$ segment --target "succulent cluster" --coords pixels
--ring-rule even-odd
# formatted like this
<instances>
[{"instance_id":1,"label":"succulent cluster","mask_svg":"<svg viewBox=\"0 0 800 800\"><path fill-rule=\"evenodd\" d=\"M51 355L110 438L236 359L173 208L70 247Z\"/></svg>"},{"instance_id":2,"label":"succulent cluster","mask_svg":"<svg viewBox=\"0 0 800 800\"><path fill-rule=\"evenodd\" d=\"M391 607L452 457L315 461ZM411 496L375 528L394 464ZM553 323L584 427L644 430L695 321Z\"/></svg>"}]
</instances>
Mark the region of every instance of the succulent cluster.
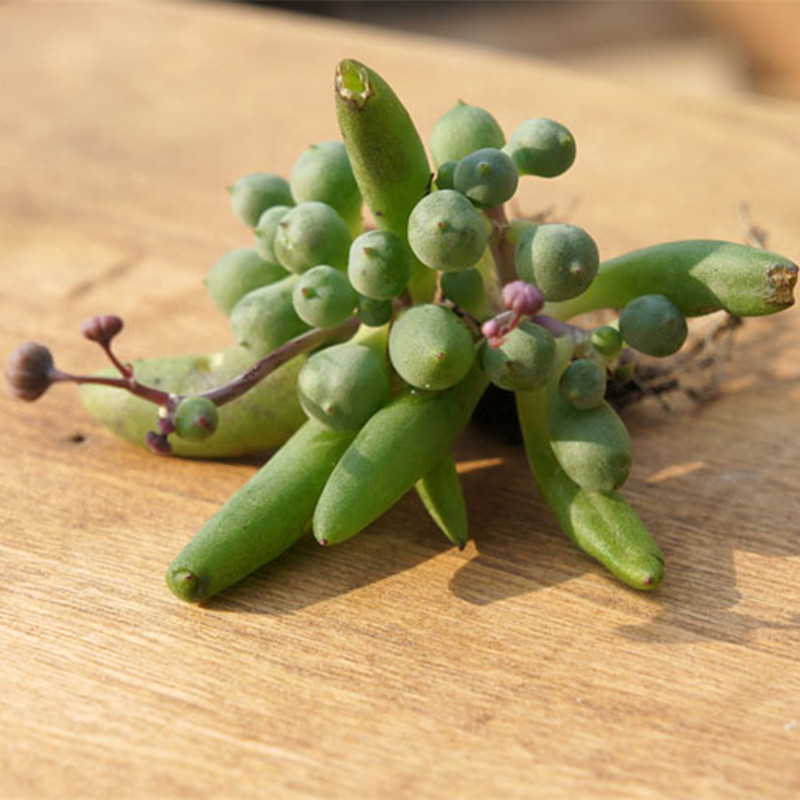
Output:
<instances>
[{"instance_id":1,"label":"succulent cluster","mask_svg":"<svg viewBox=\"0 0 800 800\"><path fill-rule=\"evenodd\" d=\"M342 141L322 141L301 153L288 179L269 173L250 174L230 186L231 209L253 235L252 246L233 249L213 264L205 283L217 308L229 318L235 345L215 354L123 364L110 347L123 322L110 315L85 322L82 334L105 349L113 368L92 377L58 371L47 348L27 342L12 357L7 373L12 392L33 401L55 380L80 382L87 409L116 432L161 454L217 457L281 446L268 462L190 541L167 571L167 582L177 597L197 603L223 590L287 549L311 526L317 541L328 546L355 536L414 488L437 525L454 545L463 547L468 537L465 503L451 449L489 384L514 394L529 461L539 489L568 536L631 587L652 590L662 579L663 560L655 541L618 491L630 474L631 440L621 419L605 399L608 375L622 375L623 354L633 350L658 358L676 353L687 339L687 318L720 310L736 315L768 314L791 306L797 266L763 249L716 241L671 242L602 262L596 242L578 225L507 218L504 208L525 176L552 179L569 168L576 157L575 137L561 124L541 117L520 123L508 139L489 111L460 102L436 123L430 142L433 170L410 116L389 86L366 66L348 59L336 68L335 96ZM618 310L614 323L580 328L571 318L598 309ZM375 226L361 219L365 203Z\"/></svg>"}]
</instances>

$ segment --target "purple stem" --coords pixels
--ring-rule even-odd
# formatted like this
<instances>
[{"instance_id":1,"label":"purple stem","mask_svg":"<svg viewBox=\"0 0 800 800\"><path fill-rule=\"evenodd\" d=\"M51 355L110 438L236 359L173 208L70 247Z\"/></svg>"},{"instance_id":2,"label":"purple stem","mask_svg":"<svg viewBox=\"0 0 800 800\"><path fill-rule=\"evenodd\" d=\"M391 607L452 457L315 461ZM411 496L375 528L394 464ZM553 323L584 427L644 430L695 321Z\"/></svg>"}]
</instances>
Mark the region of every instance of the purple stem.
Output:
<instances>
[{"instance_id":1,"label":"purple stem","mask_svg":"<svg viewBox=\"0 0 800 800\"><path fill-rule=\"evenodd\" d=\"M573 335L579 332L583 333L582 329L548 315L544 314L539 314L529 318L532 322L539 325L550 331L554 336L559 337L566 335Z\"/></svg>"},{"instance_id":2,"label":"purple stem","mask_svg":"<svg viewBox=\"0 0 800 800\"><path fill-rule=\"evenodd\" d=\"M50 373L53 381L63 381L81 384L91 384L102 385L125 390L141 398L158 405L166 405L172 396L168 393L139 383L132 376L119 378L88 375L76 375L64 372L54 367Z\"/></svg>"},{"instance_id":3,"label":"purple stem","mask_svg":"<svg viewBox=\"0 0 800 800\"><path fill-rule=\"evenodd\" d=\"M242 374L227 384L199 395L211 400L218 406L231 402L247 392L273 371L299 354L333 339L342 338L350 338L359 329L360 321L357 316L353 316L337 327L326 329L314 329L290 340L267 355Z\"/></svg>"},{"instance_id":4,"label":"purple stem","mask_svg":"<svg viewBox=\"0 0 800 800\"><path fill-rule=\"evenodd\" d=\"M219 407L243 395L280 366L300 354L333 339L351 337L360 327L360 319L354 316L335 328L321 329L317 328L295 337L266 355L250 368L226 384L199 395L211 400ZM52 381L65 381L83 384L101 385L121 389L159 406L174 409L181 397L140 383L134 378L133 371L123 365L104 347L115 366L123 373L123 377L112 377L70 374L53 367L50 373Z\"/></svg>"},{"instance_id":5,"label":"purple stem","mask_svg":"<svg viewBox=\"0 0 800 800\"><path fill-rule=\"evenodd\" d=\"M109 342L102 342L98 342L112 363L124 378L131 379L133 378L133 372L130 366L119 361L119 360L113 352Z\"/></svg>"}]
</instances>

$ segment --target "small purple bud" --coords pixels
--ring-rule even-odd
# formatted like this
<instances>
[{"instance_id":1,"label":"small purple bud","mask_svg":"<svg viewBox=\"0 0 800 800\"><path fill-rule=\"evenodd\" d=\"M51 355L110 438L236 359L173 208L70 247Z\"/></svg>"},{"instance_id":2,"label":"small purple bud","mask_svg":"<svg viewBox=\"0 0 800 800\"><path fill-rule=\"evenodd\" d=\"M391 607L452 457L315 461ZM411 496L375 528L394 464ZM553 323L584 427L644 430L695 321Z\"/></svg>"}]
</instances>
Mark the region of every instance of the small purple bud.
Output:
<instances>
[{"instance_id":1,"label":"small purple bud","mask_svg":"<svg viewBox=\"0 0 800 800\"><path fill-rule=\"evenodd\" d=\"M504 286L502 292L503 300L507 308L515 312L515 314L531 316L537 314L544 305L545 299L541 291L531 284L519 280L508 283Z\"/></svg>"},{"instance_id":2,"label":"small purple bud","mask_svg":"<svg viewBox=\"0 0 800 800\"><path fill-rule=\"evenodd\" d=\"M113 338L120 332L123 327L123 320L119 317L115 315L98 315L85 320L81 325L81 332L85 338L103 345L108 345Z\"/></svg>"},{"instance_id":3,"label":"small purple bud","mask_svg":"<svg viewBox=\"0 0 800 800\"><path fill-rule=\"evenodd\" d=\"M174 433L175 429L175 424L173 416L165 416L163 417L159 417L157 423L159 432L165 436Z\"/></svg>"},{"instance_id":4,"label":"small purple bud","mask_svg":"<svg viewBox=\"0 0 800 800\"><path fill-rule=\"evenodd\" d=\"M498 337L501 332L501 322L496 318L492 318L483 323L481 330L482 334L488 339L493 339Z\"/></svg>"},{"instance_id":5,"label":"small purple bud","mask_svg":"<svg viewBox=\"0 0 800 800\"><path fill-rule=\"evenodd\" d=\"M166 436L162 434L158 434L152 431L151 431L146 434L146 443L149 449L154 453L158 455L170 455L172 451L171 445L169 443Z\"/></svg>"},{"instance_id":6,"label":"small purple bud","mask_svg":"<svg viewBox=\"0 0 800 800\"><path fill-rule=\"evenodd\" d=\"M42 345L29 341L22 344L11 354L6 370L6 378L10 391L17 397L26 401L34 401L46 391L53 381L54 362L51 352Z\"/></svg>"}]
</instances>

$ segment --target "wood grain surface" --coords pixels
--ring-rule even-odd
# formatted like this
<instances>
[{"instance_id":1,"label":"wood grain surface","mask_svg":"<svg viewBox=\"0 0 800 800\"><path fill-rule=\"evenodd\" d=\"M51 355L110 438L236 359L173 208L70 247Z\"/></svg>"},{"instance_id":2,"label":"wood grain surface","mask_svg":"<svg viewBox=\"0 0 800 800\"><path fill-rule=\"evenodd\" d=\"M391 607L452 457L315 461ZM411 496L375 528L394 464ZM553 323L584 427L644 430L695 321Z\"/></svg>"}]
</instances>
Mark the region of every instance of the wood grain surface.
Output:
<instances>
[{"instance_id":1,"label":"wood grain surface","mask_svg":"<svg viewBox=\"0 0 800 800\"><path fill-rule=\"evenodd\" d=\"M637 460L627 494L663 545L669 569L660 591L643 596L621 586L564 539L535 491L519 449L473 430L457 446L475 540L461 553L448 546L411 495L360 537L326 551L308 540L203 609L181 604L164 587L163 570L183 543L256 468L250 463L201 463L157 458L114 439L87 418L72 387L58 387L33 407L0 397L0 565L0 794L5 798L534 798L796 798L800 792L800 497L797 473L800 384L800 312L748 322L739 335L717 401L700 407L672 394L670 412L649 400L627 413ZM580 144L576 168L557 181L526 181L518 196L521 213L547 209L592 231L605 257L659 241L688 237L742 238L738 207L745 200L775 250L800 258L800 111L796 106L726 102L704 104L641 92L517 57L254 9L187 3L0 4L0 357L26 338L48 343L66 369L98 368L99 352L77 334L80 321L91 313L118 312L127 322L119 343L123 357L212 350L229 341L228 323L213 311L200 280L218 255L251 239L229 212L225 185L259 168L287 174L297 154L311 142L336 137L331 91L335 61L352 55L371 64L397 88L426 138L437 118L459 98L490 108L507 131L529 116L549 116L567 123Z\"/></svg>"}]
</instances>

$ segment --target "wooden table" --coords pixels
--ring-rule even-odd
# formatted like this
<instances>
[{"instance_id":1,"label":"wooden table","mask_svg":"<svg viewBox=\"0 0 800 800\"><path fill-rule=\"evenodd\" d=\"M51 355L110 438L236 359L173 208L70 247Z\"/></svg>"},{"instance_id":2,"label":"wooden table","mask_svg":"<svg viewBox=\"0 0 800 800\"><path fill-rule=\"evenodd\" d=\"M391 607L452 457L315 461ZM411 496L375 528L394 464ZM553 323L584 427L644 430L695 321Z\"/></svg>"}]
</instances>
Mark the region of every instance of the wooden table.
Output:
<instances>
[{"instance_id":1,"label":"wooden table","mask_svg":"<svg viewBox=\"0 0 800 800\"><path fill-rule=\"evenodd\" d=\"M0 560L0 794L7 798L183 797L188 798L797 797L800 792L800 499L799 486L800 313L748 322L738 340L718 401L698 408L672 397L670 414L650 400L626 415L636 445L636 465L626 493L659 538L668 560L668 576L658 593L643 596L621 586L562 537L534 490L520 450L474 432L458 445L475 541L460 553L447 546L412 496L354 541L326 551L307 540L205 609L178 603L162 584L164 567L193 532L254 470L253 464L162 460L114 439L85 417L75 391L61 386L32 407L3 396ZM800 112L796 107L724 101L711 105L652 95L517 57L253 9L202 4L11 4L0 5L0 253L2 358L24 338L48 343L65 369L98 368L100 356L76 331L84 316L113 310L127 320L119 346L125 357L210 350L229 340L227 322L213 311L199 280L218 255L251 239L229 212L225 185L258 168L287 174L301 148L337 135L331 97L333 64L350 55L371 64L391 81L426 135L457 97L490 108L508 131L528 116L551 116L573 128L581 151L575 169L557 181L526 181L519 200L524 212L551 206L593 233L605 257L662 240L690 237L741 238L738 204L746 200L777 251L800 257Z\"/></svg>"}]
</instances>

